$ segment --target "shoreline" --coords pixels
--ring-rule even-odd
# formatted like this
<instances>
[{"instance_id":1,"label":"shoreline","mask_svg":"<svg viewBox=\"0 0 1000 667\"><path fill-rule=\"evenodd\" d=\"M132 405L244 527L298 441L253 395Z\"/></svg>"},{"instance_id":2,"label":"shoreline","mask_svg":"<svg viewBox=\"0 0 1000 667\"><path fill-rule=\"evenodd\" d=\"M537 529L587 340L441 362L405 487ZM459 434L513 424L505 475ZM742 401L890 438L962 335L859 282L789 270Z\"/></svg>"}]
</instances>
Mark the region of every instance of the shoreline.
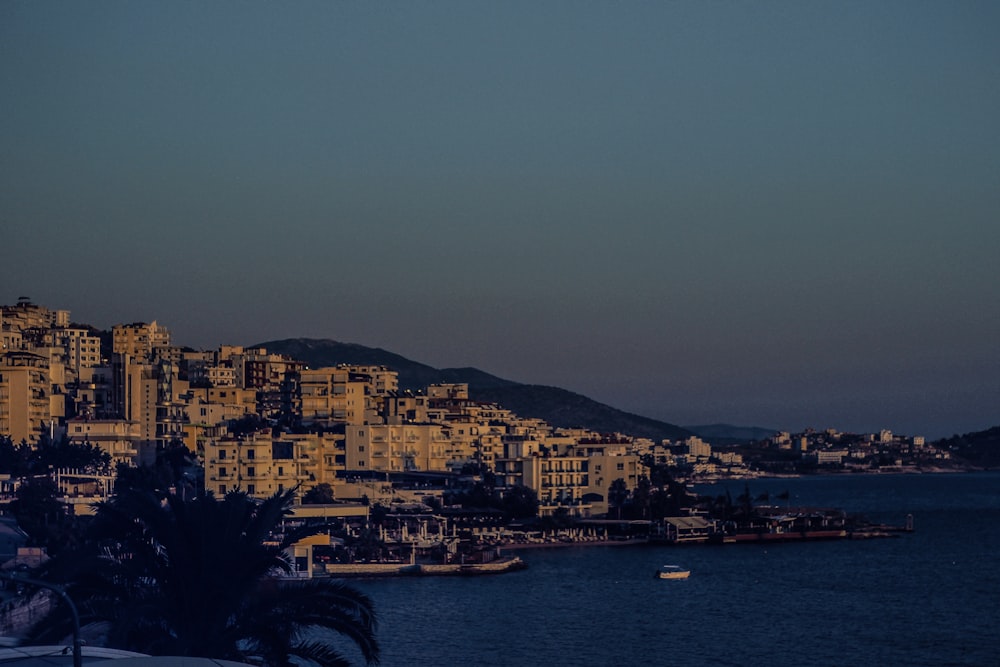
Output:
<instances>
[{"instance_id":1,"label":"shoreline","mask_svg":"<svg viewBox=\"0 0 1000 667\"><path fill-rule=\"evenodd\" d=\"M368 563L327 565L324 573L314 576L318 578L355 578L409 576L460 576L497 574L525 569L528 565L517 556L501 556L487 563L416 564L410 563Z\"/></svg>"},{"instance_id":2,"label":"shoreline","mask_svg":"<svg viewBox=\"0 0 1000 667\"><path fill-rule=\"evenodd\" d=\"M919 467L915 466L886 466L875 469L838 468L818 469L801 472L772 472L756 470L751 474L738 474L732 475L712 474L690 478L678 477L677 481L690 485L709 484L730 481L745 481L775 479L800 479L821 476L846 476L855 475L859 476L880 475L913 475L958 474L988 472L995 472L997 468L962 465L950 466Z\"/></svg>"},{"instance_id":3,"label":"shoreline","mask_svg":"<svg viewBox=\"0 0 1000 667\"><path fill-rule=\"evenodd\" d=\"M588 546L635 546L649 544L649 539L640 539L616 540L579 540L565 541L559 540L547 542L513 543L495 545L502 552L507 551L573 547Z\"/></svg>"}]
</instances>

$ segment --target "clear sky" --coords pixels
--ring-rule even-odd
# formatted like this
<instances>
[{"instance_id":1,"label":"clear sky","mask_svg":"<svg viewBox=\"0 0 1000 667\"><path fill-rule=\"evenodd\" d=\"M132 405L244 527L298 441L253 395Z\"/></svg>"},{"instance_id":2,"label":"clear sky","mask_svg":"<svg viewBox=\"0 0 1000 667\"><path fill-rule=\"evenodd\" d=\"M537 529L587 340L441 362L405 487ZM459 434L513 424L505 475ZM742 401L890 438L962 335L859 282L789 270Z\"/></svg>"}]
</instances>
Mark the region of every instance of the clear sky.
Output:
<instances>
[{"instance_id":1,"label":"clear sky","mask_svg":"<svg viewBox=\"0 0 1000 667\"><path fill-rule=\"evenodd\" d=\"M306 335L382 347L437 367L474 366L512 380L561 386L624 409L679 424L722 422L797 430L808 426L940 436L1000 425L1000 2L586 2L56 2L0 2L0 303L24 296L98 326L155 319L170 328L177 343L202 348Z\"/></svg>"}]
</instances>

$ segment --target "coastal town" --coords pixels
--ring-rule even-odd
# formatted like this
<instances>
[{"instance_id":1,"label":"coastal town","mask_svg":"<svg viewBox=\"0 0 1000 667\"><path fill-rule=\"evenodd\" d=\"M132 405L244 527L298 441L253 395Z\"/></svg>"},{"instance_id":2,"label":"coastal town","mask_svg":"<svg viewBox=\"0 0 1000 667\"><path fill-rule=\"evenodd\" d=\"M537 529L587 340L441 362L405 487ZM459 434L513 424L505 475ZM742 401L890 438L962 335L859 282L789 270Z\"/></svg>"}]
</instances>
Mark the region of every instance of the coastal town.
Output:
<instances>
[{"instance_id":1,"label":"coastal town","mask_svg":"<svg viewBox=\"0 0 1000 667\"><path fill-rule=\"evenodd\" d=\"M450 565L452 570L493 561L500 551L536 544L617 543L638 540L735 542L752 534L845 536L864 533L841 513L821 516L755 508L749 489L741 499L698 499L687 491L688 483L822 472L925 471L962 468L949 451L919 438L890 433L850 434L831 429L798 433L779 432L761 441L716 446L695 435L675 441L552 426L539 419L517 415L500 405L472 400L467 384L434 384L421 391L400 390L396 371L385 366L357 365L311 368L299 360L258 347L224 345L212 350L195 350L174 344L169 329L156 321L117 324L108 332L74 322L67 310L53 310L24 298L0 309L0 432L6 452L0 472L0 496L6 506L18 498L27 478L8 462L29 452L79 446L94 455L82 465L49 464L46 471L68 516L84 516L113 494L120 477L138 469L170 468L173 493L225 495L236 490L258 501L294 489L293 522L329 524L330 531L296 547L297 572L337 573L337 566L385 561Z\"/></svg>"}]
</instances>

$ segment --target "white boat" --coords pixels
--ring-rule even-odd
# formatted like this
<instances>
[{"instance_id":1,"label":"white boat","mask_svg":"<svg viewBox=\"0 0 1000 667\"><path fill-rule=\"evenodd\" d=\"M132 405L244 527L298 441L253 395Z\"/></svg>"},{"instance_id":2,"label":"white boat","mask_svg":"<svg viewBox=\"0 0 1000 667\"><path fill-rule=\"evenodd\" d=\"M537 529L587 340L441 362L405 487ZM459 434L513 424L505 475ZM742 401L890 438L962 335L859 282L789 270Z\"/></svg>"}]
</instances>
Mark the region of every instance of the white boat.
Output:
<instances>
[{"instance_id":1,"label":"white boat","mask_svg":"<svg viewBox=\"0 0 1000 667\"><path fill-rule=\"evenodd\" d=\"M657 577L661 579L687 579L690 575L690 570L685 569L677 565L663 565L657 572Z\"/></svg>"}]
</instances>

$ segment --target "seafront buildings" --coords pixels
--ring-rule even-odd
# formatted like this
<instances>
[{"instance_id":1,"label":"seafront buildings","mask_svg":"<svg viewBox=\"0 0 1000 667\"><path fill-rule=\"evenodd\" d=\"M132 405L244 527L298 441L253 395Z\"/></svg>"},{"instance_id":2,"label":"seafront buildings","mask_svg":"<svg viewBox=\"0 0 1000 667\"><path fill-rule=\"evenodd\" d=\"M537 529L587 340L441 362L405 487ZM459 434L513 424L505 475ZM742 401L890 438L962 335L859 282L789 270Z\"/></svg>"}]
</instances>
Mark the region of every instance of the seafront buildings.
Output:
<instances>
[{"instance_id":1,"label":"seafront buildings","mask_svg":"<svg viewBox=\"0 0 1000 667\"><path fill-rule=\"evenodd\" d=\"M387 500L399 497L397 482L409 481L418 485L462 475L491 475L499 489L522 485L536 492L543 516L561 510L582 517L606 514L611 486L621 479L628 490L635 489L651 464L663 464L684 477L751 474L739 451L716 449L695 436L679 442L657 442L625 435L554 427L538 419L519 416L500 406L471 399L466 384L433 385L418 391L400 391L397 373L383 366L360 365L310 369L300 361L264 349L224 345L215 350L196 351L173 344L169 329L156 321L118 324L108 333L71 322L69 311L48 309L22 298L16 305L0 307L0 435L31 444L61 438L94 444L109 454L114 464L140 465L154 462L158 453L181 443L196 455L203 469L203 487L219 495L238 488L258 498L296 486L302 493L328 483L338 499ZM818 465L860 463L876 452L931 452L921 438L901 440L887 432L860 438L831 431L777 435L764 446Z\"/></svg>"}]
</instances>

